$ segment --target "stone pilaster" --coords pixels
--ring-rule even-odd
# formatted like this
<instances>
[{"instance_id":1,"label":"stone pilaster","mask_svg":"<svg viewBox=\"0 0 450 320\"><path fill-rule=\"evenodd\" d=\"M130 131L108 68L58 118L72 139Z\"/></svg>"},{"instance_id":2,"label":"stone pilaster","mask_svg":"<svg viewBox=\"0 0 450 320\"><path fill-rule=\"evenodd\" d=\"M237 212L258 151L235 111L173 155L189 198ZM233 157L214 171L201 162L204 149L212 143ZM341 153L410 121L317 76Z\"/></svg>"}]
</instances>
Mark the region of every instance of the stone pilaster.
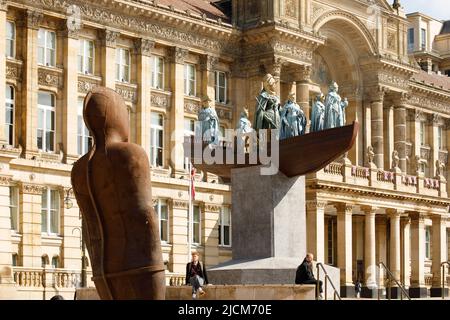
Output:
<instances>
[{"instance_id":1,"label":"stone pilaster","mask_svg":"<svg viewBox=\"0 0 450 320\"><path fill-rule=\"evenodd\" d=\"M364 207L362 208L365 213L365 241L364 239L365 246L364 251L365 273L365 284L362 290L361 295L364 297L374 298L377 294L376 290L377 286L376 271L376 231L375 224L376 210L379 208L373 207Z\"/></svg>"},{"instance_id":2,"label":"stone pilaster","mask_svg":"<svg viewBox=\"0 0 450 320\"><path fill-rule=\"evenodd\" d=\"M387 222L386 217L387 216L383 215L376 218L376 263L382 262L387 265L387 245L386 241L387 237ZM384 286L384 280L385 273L383 268L379 268L379 272L377 281L379 288L379 290L383 290Z\"/></svg>"},{"instance_id":3,"label":"stone pilaster","mask_svg":"<svg viewBox=\"0 0 450 320\"><path fill-rule=\"evenodd\" d=\"M389 268L395 279L398 281L400 280L401 266L401 255L400 219L401 211L395 209L387 210L390 218L390 263ZM391 298L398 298L400 293L395 282L393 282L391 286L392 287Z\"/></svg>"},{"instance_id":4,"label":"stone pilaster","mask_svg":"<svg viewBox=\"0 0 450 320\"><path fill-rule=\"evenodd\" d=\"M10 200L9 185L12 177L4 176L0 176L0 285L12 283L12 272L11 268L12 264L11 232L11 225L10 212L9 208Z\"/></svg>"},{"instance_id":5,"label":"stone pilaster","mask_svg":"<svg viewBox=\"0 0 450 320\"><path fill-rule=\"evenodd\" d=\"M174 170L175 174L178 172L184 172L184 151L183 149L184 133L184 65L185 59L188 53L188 50L177 47L173 47L170 54L171 72L171 76L173 80L172 91L172 100L173 98L172 107L170 113L170 131L171 136L170 145L170 149L171 155L170 164Z\"/></svg>"},{"instance_id":6,"label":"stone pilaster","mask_svg":"<svg viewBox=\"0 0 450 320\"><path fill-rule=\"evenodd\" d=\"M325 219L325 209L327 202L325 201L316 200L312 201L307 201L307 217L306 215L307 222L307 251L314 254L314 259L318 262L325 263L325 239L324 235L325 227L324 223Z\"/></svg>"},{"instance_id":7,"label":"stone pilaster","mask_svg":"<svg viewBox=\"0 0 450 320\"><path fill-rule=\"evenodd\" d=\"M136 67L137 73L137 82L140 88L137 90L138 96L136 107L136 143L142 146L149 156L150 152L150 148L151 140L150 142L151 102L151 74L152 70L151 59L151 53L155 45L155 41L148 39L139 39L135 41L135 51L137 58L137 63Z\"/></svg>"},{"instance_id":8,"label":"stone pilaster","mask_svg":"<svg viewBox=\"0 0 450 320\"><path fill-rule=\"evenodd\" d=\"M6 79L6 26L6 18L7 6L5 1L0 1L0 26L3 26L0 29L0 145L6 144L6 139L4 127L5 121L5 95L6 87L5 89Z\"/></svg>"},{"instance_id":9,"label":"stone pilaster","mask_svg":"<svg viewBox=\"0 0 450 320\"><path fill-rule=\"evenodd\" d=\"M383 106L383 129L384 135L383 139L384 149L384 164L384 168L387 170L393 168L392 160L391 156L395 148L394 147L394 108L391 106Z\"/></svg>"},{"instance_id":10,"label":"stone pilaster","mask_svg":"<svg viewBox=\"0 0 450 320\"><path fill-rule=\"evenodd\" d=\"M116 44L117 40L120 36L120 33L107 29L100 31L101 45L101 54L102 60L101 70L103 82L103 86L110 88L115 90L116 64Z\"/></svg>"},{"instance_id":11,"label":"stone pilaster","mask_svg":"<svg viewBox=\"0 0 450 320\"><path fill-rule=\"evenodd\" d=\"M283 65L284 61L282 58L276 58L276 56L273 60L266 62L265 63L265 67L266 73L270 73L274 78L276 81L275 90L278 96L280 96L281 92L281 86L280 82L282 65Z\"/></svg>"},{"instance_id":12,"label":"stone pilaster","mask_svg":"<svg viewBox=\"0 0 450 320\"><path fill-rule=\"evenodd\" d=\"M384 148L383 125L383 112L384 90L381 88L375 88L369 93L369 97L371 102L371 144L374 150L374 161L375 165L379 168L384 168Z\"/></svg>"},{"instance_id":13,"label":"stone pilaster","mask_svg":"<svg viewBox=\"0 0 450 320\"><path fill-rule=\"evenodd\" d=\"M22 213L21 224L22 236L22 246L20 254L22 258L23 266L28 267L41 267L41 257L42 253L41 242L41 217L42 195L44 188L41 186L33 184L21 184L20 189L20 212Z\"/></svg>"},{"instance_id":14,"label":"stone pilaster","mask_svg":"<svg viewBox=\"0 0 450 320\"><path fill-rule=\"evenodd\" d=\"M202 259L207 267L211 267L219 264L219 246L218 231L217 224L219 220L220 210L220 206L216 204L212 204L206 203L204 206L204 210L202 210L202 221L201 225L202 231L201 230L202 242L204 245L204 255L203 259Z\"/></svg>"},{"instance_id":15,"label":"stone pilaster","mask_svg":"<svg viewBox=\"0 0 450 320\"><path fill-rule=\"evenodd\" d=\"M176 200L172 200L170 204L171 208L170 213L169 220L171 224L170 233L170 242L172 245L172 257L169 268L174 272L185 274L186 263L191 259L188 256L188 202Z\"/></svg>"},{"instance_id":16,"label":"stone pilaster","mask_svg":"<svg viewBox=\"0 0 450 320\"><path fill-rule=\"evenodd\" d=\"M442 296L442 272L441 263L447 260L447 251L446 253L447 245L447 228L446 224L447 216L439 215L437 214L432 216L432 275L433 273L432 287L430 292L432 297L438 297ZM448 295L448 287L446 290L446 295Z\"/></svg>"},{"instance_id":17,"label":"stone pilaster","mask_svg":"<svg viewBox=\"0 0 450 320\"><path fill-rule=\"evenodd\" d=\"M218 62L218 58L210 55L206 55L201 57L200 69L202 72L202 76L201 89L202 95L207 95L214 104L215 98L215 68Z\"/></svg>"},{"instance_id":18,"label":"stone pilaster","mask_svg":"<svg viewBox=\"0 0 450 320\"><path fill-rule=\"evenodd\" d=\"M22 138L19 142L26 151L27 152L37 152L37 122L38 84L38 63L37 59L38 55L38 30L44 14L34 11L28 10L26 13L26 21L24 33L24 59L25 65L23 69L24 83L22 94L23 107L22 120L24 119L25 126L22 129Z\"/></svg>"},{"instance_id":19,"label":"stone pilaster","mask_svg":"<svg viewBox=\"0 0 450 320\"><path fill-rule=\"evenodd\" d=\"M354 297L354 287L352 279L352 215L353 205L341 203L335 205L337 212L337 260L338 268L340 268L341 276L341 297Z\"/></svg>"},{"instance_id":20,"label":"stone pilaster","mask_svg":"<svg viewBox=\"0 0 450 320\"><path fill-rule=\"evenodd\" d=\"M424 214L419 212L410 213L411 221L411 282L411 286L409 290L410 296L414 298L419 298L426 297L427 293L427 290L425 286L425 233Z\"/></svg>"},{"instance_id":21,"label":"stone pilaster","mask_svg":"<svg viewBox=\"0 0 450 320\"><path fill-rule=\"evenodd\" d=\"M411 234L410 232L411 222L409 217L401 218L401 235L402 239L401 268L401 280L402 284L406 287L410 287L410 279L411 269L410 265L411 261L411 244L410 246L411 240Z\"/></svg>"},{"instance_id":22,"label":"stone pilaster","mask_svg":"<svg viewBox=\"0 0 450 320\"><path fill-rule=\"evenodd\" d=\"M404 99L401 99L397 104L394 109L394 149L398 152L399 160L399 167L403 173L407 173L406 150L406 133L407 113L406 109L404 105Z\"/></svg>"}]
</instances>

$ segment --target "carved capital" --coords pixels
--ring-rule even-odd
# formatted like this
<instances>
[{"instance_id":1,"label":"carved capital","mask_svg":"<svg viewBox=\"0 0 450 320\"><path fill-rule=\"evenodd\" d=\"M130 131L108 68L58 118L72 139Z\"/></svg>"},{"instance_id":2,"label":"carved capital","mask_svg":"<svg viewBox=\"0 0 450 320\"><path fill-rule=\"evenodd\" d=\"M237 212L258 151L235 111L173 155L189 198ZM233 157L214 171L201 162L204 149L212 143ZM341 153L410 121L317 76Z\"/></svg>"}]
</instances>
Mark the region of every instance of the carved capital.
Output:
<instances>
[{"instance_id":1,"label":"carved capital","mask_svg":"<svg viewBox=\"0 0 450 320\"><path fill-rule=\"evenodd\" d=\"M170 50L169 61L172 63L180 64L184 64L186 58L189 52L187 49L185 49L178 47L172 47Z\"/></svg>"},{"instance_id":2,"label":"carved capital","mask_svg":"<svg viewBox=\"0 0 450 320\"><path fill-rule=\"evenodd\" d=\"M134 47L136 54L142 55L145 56L151 56L152 50L154 49L155 45L155 41L148 39L141 38L134 41Z\"/></svg>"},{"instance_id":3,"label":"carved capital","mask_svg":"<svg viewBox=\"0 0 450 320\"><path fill-rule=\"evenodd\" d=\"M220 212L220 207L221 209L220 205L214 204L205 203L204 208L204 210L205 212L218 213Z\"/></svg>"},{"instance_id":4,"label":"carved capital","mask_svg":"<svg viewBox=\"0 0 450 320\"><path fill-rule=\"evenodd\" d=\"M312 73L312 69L311 66L303 65L301 65L298 69L295 75L295 78L296 82L310 82Z\"/></svg>"},{"instance_id":5,"label":"carved capital","mask_svg":"<svg viewBox=\"0 0 450 320\"><path fill-rule=\"evenodd\" d=\"M8 3L6 0L0 0L0 11L7 11Z\"/></svg>"},{"instance_id":6,"label":"carved capital","mask_svg":"<svg viewBox=\"0 0 450 320\"><path fill-rule=\"evenodd\" d=\"M214 70L219 60L218 57L211 56L209 55L204 55L206 56L202 56L200 62L200 69L203 71L210 71Z\"/></svg>"},{"instance_id":7,"label":"carved capital","mask_svg":"<svg viewBox=\"0 0 450 320\"><path fill-rule=\"evenodd\" d=\"M404 214L405 211L403 210L392 208L388 208L387 207L386 212L391 218L395 218L399 217L398 218L403 214Z\"/></svg>"},{"instance_id":8,"label":"carved capital","mask_svg":"<svg viewBox=\"0 0 450 320\"><path fill-rule=\"evenodd\" d=\"M363 212L367 215L374 215L375 217L376 213L376 212L379 208L375 206L362 206L360 207Z\"/></svg>"},{"instance_id":9,"label":"carved capital","mask_svg":"<svg viewBox=\"0 0 450 320\"><path fill-rule=\"evenodd\" d=\"M419 223L423 224L426 217L426 216L425 212L421 212L413 211L412 212L408 212L409 216L411 219L411 223Z\"/></svg>"},{"instance_id":10,"label":"carved capital","mask_svg":"<svg viewBox=\"0 0 450 320\"><path fill-rule=\"evenodd\" d=\"M38 185L34 184L30 184L22 183L21 185L22 193L26 194L41 195L45 188L45 187Z\"/></svg>"},{"instance_id":11,"label":"carved capital","mask_svg":"<svg viewBox=\"0 0 450 320\"><path fill-rule=\"evenodd\" d=\"M35 11L31 10L27 10L26 13L27 28L31 29L35 29L37 30L42 22L44 15L40 12Z\"/></svg>"},{"instance_id":12,"label":"carved capital","mask_svg":"<svg viewBox=\"0 0 450 320\"><path fill-rule=\"evenodd\" d=\"M324 210L327 205L327 201L319 200L310 200L312 201L307 201L306 206L307 204L307 210L315 211L316 210Z\"/></svg>"},{"instance_id":13,"label":"carved capital","mask_svg":"<svg viewBox=\"0 0 450 320\"><path fill-rule=\"evenodd\" d=\"M121 33L106 29L102 31L100 36L102 43L103 46L115 48L116 46L117 38L121 35L119 34Z\"/></svg>"},{"instance_id":14,"label":"carved capital","mask_svg":"<svg viewBox=\"0 0 450 320\"><path fill-rule=\"evenodd\" d=\"M407 104L408 106L408 102L410 99L410 94L406 93L400 93L394 97L394 102L395 106L400 107L405 107Z\"/></svg>"},{"instance_id":15,"label":"carved capital","mask_svg":"<svg viewBox=\"0 0 450 320\"><path fill-rule=\"evenodd\" d=\"M173 200L172 203L172 207L175 209L188 209L188 203L187 201Z\"/></svg>"},{"instance_id":16,"label":"carved capital","mask_svg":"<svg viewBox=\"0 0 450 320\"><path fill-rule=\"evenodd\" d=\"M352 214L354 205L353 204L341 203L337 203L334 205L338 212L339 213Z\"/></svg>"},{"instance_id":17,"label":"carved capital","mask_svg":"<svg viewBox=\"0 0 450 320\"><path fill-rule=\"evenodd\" d=\"M9 186L10 185L12 181L12 177L10 176L5 176L1 175L0 178L0 185L7 186Z\"/></svg>"},{"instance_id":18,"label":"carved capital","mask_svg":"<svg viewBox=\"0 0 450 320\"><path fill-rule=\"evenodd\" d=\"M371 88L366 91L366 94L370 102L383 102L386 92L385 88L381 87L374 87L376 88Z\"/></svg>"}]
</instances>

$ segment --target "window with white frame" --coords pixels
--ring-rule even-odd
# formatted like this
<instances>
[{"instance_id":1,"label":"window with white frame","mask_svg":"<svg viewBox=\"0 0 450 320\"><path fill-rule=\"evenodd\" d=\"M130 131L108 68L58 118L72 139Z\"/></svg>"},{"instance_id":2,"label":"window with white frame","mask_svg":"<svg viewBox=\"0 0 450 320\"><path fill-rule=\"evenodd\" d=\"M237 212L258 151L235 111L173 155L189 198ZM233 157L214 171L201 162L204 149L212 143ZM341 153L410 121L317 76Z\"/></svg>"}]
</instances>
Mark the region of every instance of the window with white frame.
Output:
<instances>
[{"instance_id":1,"label":"window with white frame","mask_svg":"<svg viewBox=\"0 0 450 320\"><path fill-rule=\"evenodd\" d=\"M414 28L409 28L408 31L408 51L413 51L414 49Z\"/></svg>"},{"instance_id":2,"label":"window with white frame","mask_svg":"<svg viewBox=\"0 0 450 320\"><path fill-rule=\"evenodd\" d=\"M151 112L151 132L150 139L151 137L150 159L151 165L155 167L163 167L163 157L164 123L163 114L154 112Z\"/></svg>"},{"instance_id":3,"label":"window with white frame","mask_svg":"<svg viewBox=\"0 0 450 320\"><path fill-rule=\"evenodd\" d=\"M84 99L79 97L78 102L77 111L78 115L77 126L77 145L78 153L79 155L83 155L87 153L90 149L92 146L92 137L87 127L84 122L83 115L83 109Z\"/></svg>"},{"instance_id":4,"label":"window with white frame","mask_svg":"<svg viewBox=\"0 0 450 320\"><path fill-rule=\"evenodd\" d=\"M14 186L10 186L9 189L9 209L10 213L11 229L17 232L19 231L19 210L18 212L19 195L18 188Z\"/></svg>"},{"instance_id":5,"label":"window with white frame","mask_svg":"<svg viewBox=\"0 0 450 320\"><path fill-rule=\"evenodd\" d=\"M193 119L188 118L184 118L184 135L185 137L194 136L195 134L195 120ZM184 161L184 166L185 170L189 171L189 162L187 158L185 158Z\"/></svg>"},{"instance_id":6,"label":"window with white frame","mask_svg":"<svg viewBox=\"0 0 450 320\"><path fill-rule=\"evenodd\" d=\"M55 32L44 29L39 29L38 34L38 64L48 66L56 66L56 36Z\"/></svg>"},{"instance_id":7,"label":"window with white frame","mask_svg":"<svg viewBox=\"0 0 450 320\"><path fill-rule=\"evenodd\" d=\"M55 97L53 94L46 92L41 92L41 90L38 94L38 116L37 139L37 143L38 149L47 152L54 152L55 127Z\"/></svg>"},{"instance_id":8,"label":"window with white frame","mask_svg":"<svg viewBox=\"0 0 450 320\"><path fill-rule=\"evenodd\" d=\"M152 88L161 89L165 88L164 87L164 58L159 56L153 56L152 59L152 65L151 80Z\"/></svg>"},{"instance_id":9,"label":"window with white frame","mask_svg":"<svg viewBox=\"0 0 450 320\"><path fill-rule=\"evenodd\" d=\"M192 243L196 244L200 244L201 242L201 230L200 226L201 216L200 206L194 204L193 208L192 227L192 232L191 239Z\"/></svg>"},{"instance_id":10,"label":"window with white frame","mask_svg":"<svg viewBox=\"0 0 450 320\"><path fill-rule=\"evenodd\" d=\"M419 134L421 146L425 146L426 142L426 125L425 121L421 121L420 124Z\"/></svg>"},{"instance_id":11,"label":"window with white frame","mask_svg":"<svg viewBox=\"0 0 450 320\"><path fill-rule=\"evenodd\" d=\"M424 50L426 49L427 38L427 34L426 29L422 28L421 31L421 49Z\"/></svg>"},{"instance_id":12,"label":"window with white frame","mask_svg":"<svg viewBox=\"0 0 450 320\"><path fill-rule=\"evenodd\" d=\"M117 48L116 51L116 80L120 82L129 82L130 80L130 51L127 49L121 48Z\"/></svg>"},{"instance_id":13,"label":"window with white frame","mask_svg":"<svg viewBox=\"0 0 450 320\"><path fill-rule=\"evenodd\" d=\"M444 148L443 143L443 130L442 126L438 126L437 129L437 141L438 149L441 150Z\"/></svg>"},{"instance_id":14,"label":"window with white frame","mask_svg":"<svg viewBox=\"0 0 450 320\"><path fill-rule=\"evenodd\" d=\"M431 228L430 226L426 226L425 231L425 256L427 259L431 259Z\"/></svg>"},{"instance_id":15,"label":"window with white frame","mask_svg":"<svg viewBox=\"0 0 450 320\"><path fill-rule=\"evenodd\" d=\"M230 208L226 207L221 207L221 209L219 219L219 245L224 246L231 246L231 213Z\"/></svg>"},{"instance_id":16,"label":"window with white frame","mask_svg":"<svg viewBox=\"0 0 450 320\"><path fill-rule=\"evenodd\" d=\"M196 96L196 69L195 65L191 64L186 64L185 67L185 95L192 96Z\"/></svg>"},{"instance_id":17,"label":"window with white frame","mask_svg":"<svg viewBox=\"0 0 450 320\"><path fill-rule=\"evenodd\" d=\"M160 240L164 242L169 242L169 222L168 209L167 202L166 200L158 199L156 204L154 207L155 212L157 216L159 223Z\"/></svg>"},{"instance_id":18,"label":"window with white frame","mask_svg":"<svg viewBox=\"0 0 450 320\"><path fill-rule=\"evenodd\" d=\"M83 39L79 39L78 63L78 71L79 73L88 74L93 74L94 70L94 42L90 40Z\"/></svg>"},{"instance_id":19,"label":"window with white frame","mask_svg":"<svg viewBox=\"0 0 450 320\"><path fill-rule=\"evenodd\" d=\"M52 267L54 268L58 268L60 267L59 260L59 256L53 256L52 261Z\"/></svg>"},{"instance_id":20,"label":"window with white frame","mask_svg":"<svg viewBox=\"0 0 450 320\"><path fill-rule=\"evenodd\" d=\"M60 201L59 194L58 190L54 190L49 188L45 188L42 194L41 219L41 232L50 235L55 235L59 234L59 228L60 218L59 216L60 212L59 208Z\"/></svg>"},{"instance_id":21,"label":"window with white frame","mask_svg":"<svg viewBox=\"0 0 450 320\"><path fill-rule=\"evenodd\" d=\"M215 98L216 102L225 104L227 101L227 83L226 72L216 71L215 74Z\"/></svg>"},{"instance_id":22,"label":"window with white frame","mask_svg":"<svg viewBox=\"0 0 450 320\"><path fill-rule=\"evenodd\" d=\"M14 22L8 21L6 23L6 57L14 58L15 56L15 51L16 31Z\"/></svg>"},{"instance_id":23,"label":"window with white frame","mask_svg":"<svg viewBox=\"0 0 450 320\"><path fill-rule=\"evenodd\" d=\"M47 255L45 253L42 257L41 255L41 266L44 267L48 265L49 263L49 259Z\"/></svg>"},{"instance_id":24,"label":"window with white frame","mask_svg":"<svg viewBox=\"0 0 450 320\"><path fill-rule=\"evenodd\" d=\"M13 253L12 256L12 266L18 266L19 262L18 259L19 261L18 255L17 253Z\"/></svg>"},{"instance_id":25,"label":"window with white frame","mask_svg":"<svg viewBox=\"0 0 450 320\"><path fill-rule=\"evenodd\" d=\"M14 113L15 105L15 91L13 86L7 85L6 84L5 107L5 113L6 111L5 118L5 137L6 141L9 145L13 145L14 143L14 123L15 111Z\"/></svg>"}]
</instances>

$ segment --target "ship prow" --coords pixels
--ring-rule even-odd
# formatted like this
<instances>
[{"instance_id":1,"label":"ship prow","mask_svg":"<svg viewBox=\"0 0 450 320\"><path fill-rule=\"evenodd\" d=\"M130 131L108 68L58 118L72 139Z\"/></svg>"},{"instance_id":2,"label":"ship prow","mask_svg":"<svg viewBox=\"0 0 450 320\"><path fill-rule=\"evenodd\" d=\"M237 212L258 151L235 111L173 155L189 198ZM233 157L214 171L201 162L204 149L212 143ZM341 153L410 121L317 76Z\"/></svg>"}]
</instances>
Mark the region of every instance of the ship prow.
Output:
<instances>
[{"instance_id":1,"label":"ship prow","mask_svg":"<svg viewBox=\"0 0 450 320\"><path fill-rule=\"evenodd\" d=\"M330 163L352 148L355 142L359 128L359 123L355 120L351 125L315 132L279 141L279 149L278 166L280 171L288 177L300 176L315 172L323 168ZM230 146L223 145L219 146L214 146L199 142L194 139L186 139L184 143L185 154L197 169L214 174L222 178L229 179L231 176L231 169L243 168L261 165L269 165L262 160L259 153L251 155L247 153L240 154L234 147L230 157ZM276 157L271 157L271 152L270 143L267 143L267 151L263 154L269 154L269 158L276 159ZM208 154L216 161L213 163L205 159L204 154ZM204 152L197 152L200 150Z\"/></svg>"}]
</instances>

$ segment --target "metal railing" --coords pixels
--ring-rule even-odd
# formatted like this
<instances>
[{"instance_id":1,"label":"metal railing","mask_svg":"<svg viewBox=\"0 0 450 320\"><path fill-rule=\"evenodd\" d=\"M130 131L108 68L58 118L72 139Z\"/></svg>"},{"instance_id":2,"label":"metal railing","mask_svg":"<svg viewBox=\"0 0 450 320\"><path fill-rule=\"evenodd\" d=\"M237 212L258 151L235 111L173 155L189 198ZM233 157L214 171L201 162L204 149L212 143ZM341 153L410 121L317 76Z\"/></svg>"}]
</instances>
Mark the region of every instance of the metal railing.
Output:
<instances>
[{"instance_id":1,"label":"metal railing","mask_svg":"<svg viewBox=\"0 0 450 320\"><path fill-rule=\"evenodd\" d=\"M446 262L441 263L441 266L442 270L441 269L442 277L442 299L445 299L445 286L446 284L445 269L446 264L450 270L450 261L446 261Z\"/></svg>"},{"instance_id":2,"label":"metal railing","mask_svg":"<svg viewBox=\"0 0 450 320\"><path fill-rule=\"evenodd\" d=\"M342 300L340 296L331 279L325 269L324 265L322 263L318 263L316 264L317 272L317 282L318 282L316 286L316 300L319 300L319 290L320 272L320 268L322 269L325 276L324 287L324 299L327 300L327 289L328 281L334 291L333 294L333 300L336 300L336 296L339 300Z\"/></svg>"},{"instance_id":3,"label":"metal railing","mask_svg":"<svg viewBox=\"0 0 450 320\"><path fill-rule=\"evenodd\" d=\"M400 293L400 299L403 300L403 293L407 299L411 301L411 299L408 293L402 284L396 279L392 273L382 261L378 264L381 271L381 267L385 270L388 277L388 286L386 289L386 295L389 301L390 299L391 301L392 296L391 298L392 293L391 291L392 287L391 285L393 281L397 284L398 288L400 288L401 292ZM378 290L378 300L380 300L380 290ZM379 284L379 288L381 288L381 284Z\"/></svg>"}]
</instances>

